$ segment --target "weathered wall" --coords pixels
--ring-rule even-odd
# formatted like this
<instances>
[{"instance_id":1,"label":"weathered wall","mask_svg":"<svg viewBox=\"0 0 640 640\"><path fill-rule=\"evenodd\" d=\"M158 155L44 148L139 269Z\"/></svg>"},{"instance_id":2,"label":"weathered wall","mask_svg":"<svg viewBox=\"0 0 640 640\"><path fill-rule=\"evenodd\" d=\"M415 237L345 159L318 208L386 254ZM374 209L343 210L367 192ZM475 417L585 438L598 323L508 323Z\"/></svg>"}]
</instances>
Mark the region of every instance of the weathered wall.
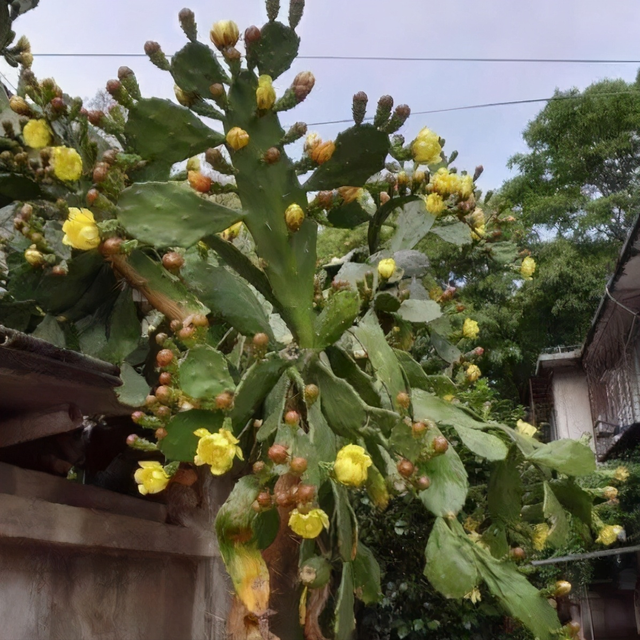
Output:
<instances>
[{"instance_id":1,"label":"weathered wall","mask_svg":"<svg viewBox=\"0 0 640 640\"><path fill-rule=\"evenodd\" d=\"M595 445L593 439L593 427L587 382L585 374L579 369L558 369L554 371L552 383L553 389L555 424L555 432L553 436L557 439L566 438L579 439L585 432L592 437L591 446L595 451Z\"/></svg>"}]
</instances>

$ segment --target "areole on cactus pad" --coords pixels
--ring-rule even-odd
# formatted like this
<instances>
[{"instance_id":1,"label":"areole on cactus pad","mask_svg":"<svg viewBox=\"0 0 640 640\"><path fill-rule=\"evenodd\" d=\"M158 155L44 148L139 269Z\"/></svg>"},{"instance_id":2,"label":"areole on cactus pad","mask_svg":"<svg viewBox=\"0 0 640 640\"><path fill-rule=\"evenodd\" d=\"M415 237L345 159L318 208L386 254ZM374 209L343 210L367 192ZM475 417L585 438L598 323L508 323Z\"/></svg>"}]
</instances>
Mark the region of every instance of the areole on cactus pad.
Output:
<instances>
[{"instance_id":1,"label":"areole on cactus pad","mask_svg":"<svg viewBox=\"0 0 640 640\"><path fill-rule=\"evenodd\" d=\"M426 577L446 598L479 597L481 585L541 640L550 640L561 626L554 610L508 555L515 525L533 539L536 521L550 527L548 539L558 545L564 534L562 524L579 491L571 478L593 470L593 454L580 442L544 445L531 436L476 414L455 399L456 390L474 385L482 373L474 362L483 351L472 348L482 328L455 305L453 286L431 296L421 283L430 261L414 247L427 236L501 256L512 254L487 238L474 175L456 171L443 139L426 127L408 144L399 133L411 110L382 95L371 117L366 117L367 96L361 91L353 99L354 125L327 141L310 132L296 160L288 152L308 132L302 122L285 129L280 119L311 94L315 81L310 71L298 74L283 92L279 80L297 57L303 0L291 0L288 25L278 21L279 1L267 0L268 23L247 28L241 54L239 28L230 20L215 23L209 36L217 51L198 41L194 13L183 9L179 19L189 42L169 60L158 43L148 42L144 49L154 64L172 75L179 103L141 96L133 70L123 67L107 87L117 104L106 111L87 111L50 80L39 82L25 63L21 72L22 102L14 101L15 126L0 141L0 195L13 225L5 245L8 293L2 304L46 338L122 365L121 400L134 407L133 422L150 430L150 438L132 437L128 443L155 456L136 473L141 493L159 492L187 467L207 466L215 476L234 474L236 485L217 515L216 528L221 552L243 610L243 629L231 629L234 638L271 638L283 628L290 638L347 640L354 630L354 598L370 604L381 598L380 569L373 554L359 539L359 522L351 500L361 490L382 510L395 495L413 496L435 521L426 548ZM470 487L461 449L492 465L487 517L494 538L468 534L460 523ZM325 265L317 265L316 244L323 227L355 228L367 229L367 246ZM535 520L524 522L517 480L522 467L538 475L546 490ZM286 592L272 588L274 556L294 547L301 575L285 576ZM428 373L411 354L418 333L443 365L441 374ZM531 278L536 264L522 264L515 250L504 266ZM202 116L220 122L218 129L208 126ZM550 478L562 475L562 491ZM187 172L174 164L189 160Z\"/></svg>"}]
</instances>

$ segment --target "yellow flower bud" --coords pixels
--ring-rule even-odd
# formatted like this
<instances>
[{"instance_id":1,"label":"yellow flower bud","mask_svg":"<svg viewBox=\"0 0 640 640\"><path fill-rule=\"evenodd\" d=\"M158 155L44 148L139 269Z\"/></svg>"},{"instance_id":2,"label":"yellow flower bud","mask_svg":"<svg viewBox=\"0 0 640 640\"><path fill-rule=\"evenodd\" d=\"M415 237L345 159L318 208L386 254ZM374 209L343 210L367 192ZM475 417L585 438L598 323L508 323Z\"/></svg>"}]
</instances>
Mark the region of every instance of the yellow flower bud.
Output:
<instances>
[{"instance_id":1,"label":"yellow flower bud","mask_svg":"<svg viewBox=\"0 0 640 640\"><path fill-rule=\"evenodd\" d=\"M472 176L468 175L461 176L459 189L458 194L462 200L467 200L473 193L473 180Z\"/></svg>"},{"instance_id":2,"label":"yellow flower bud","mask_svg":"<svg viewBox=\"0 0 640 640\"><path fill-rule=\"evenodd\" d=\"M210 466L211 473L214 475L222 475L231 469L236 456L241 460L243 460L242 450L237 446L239 441L235 438L231 432L222 428L216 433L212 434L207 430L202 428L195 431L194 434L199 437L196 455L194 459L194 463L199 466L206 464Z\"/></svg>"},{"instance_id":3,"label":"yellow flower bud","mask_svg":"<svg viewBox=\"0 0 640 640\"><path fill-rule=\"evenodd\" d=\"M169 482L170 478L165 471L161 463L156 461L141 461L138 463L140 467L134 474L134 478L138 486L139 493L143 495L159 493L165 489Z\"/></svg>"},{"instance_id":4,"label":"yellow flower bud","mask_svg":"<svg viewBox=\"0 0 640 640\"><path fill-rule=\"evenodd\" d=\"M606 486L603 490L603 497L607 499L608 500L614 500L617 498L618 494L618 490L616 487L610 486Z\"/></svg>"},{"instance_id":5,"label":"yellow flower bud","mask_svg":"<svg viewBox=\"0 0 640 640\"><path fill-rule=\"evenodd\" d=\"M201 167L200 158L199 160L198 156L194 156L190 158L189 158L187 162L187 171L199 171Z\"/></svg>"},{"instance_id":6,"label":"yellow flower bud","mask_svg":"<svg viewBox=\"0 0 640 640\"><path fill-rule=\"evenodd\" d=\"M11 110L19 115L30 115L30 108L28 104L25 99L19 96L15 95L10 98L9 103Z\"/></svg>"},{"instance_id":7,"label":"yellow flower bud","mask_svg":"<svg viewBox=\"0 0 640 640\"><path fill-rule=\"evenodd\" d=\"M318 537L324 528L328 530L329 526L329 520L327 514L321 509L316 508L306 513L302 513L295 509L291 512L289 520L289 526L295 533L304 538L311 539Z\"/></svg>"},{"instance_id":8,"label":"yellow flower bud","mask_svg":"<svg viewBox=\"0 0 640 640\"><path fill-rule=\"evenodd\" d=\"M554 596L561 597L569 594L572 589L572 585L568 581L562 580L558 580L555 584Z\"/></svg>"},{"instance_id":9,"label":"yellow flower bud","mask_svg":"<svg viewBox=\"0 0 640 640\"><path fill-rule=\"evenodd\" d=\"M540 523L533 527L533 533L532 540L534 548L539 551L543 550L546 545L547 540L549 533L550 528L548 524L544 523Z\"/></svg>"},{"instance_id":10,"label":"yellow flower bud","mask_svg":"<svg viewBox=\"0 0 640 640\"><path fill-rule=\"evenodd\" d=\"M362 188L345 186L338 188L338 192L346 204L350 203L358 199L362 196L364 191Z\"/></svg>"},{"instance_id":11,"label":"yellow flower bud","mask_svg":"<svg viewBox=\"0 0 640 640\"><path fill-rule=\"evenodd\" d=\"M630 475L628 469L624 466L618 466L613 474L613 478L619 482L626 482Z\"/></svg>"},{"instance_id":12,"label":"yellow flower bud","mask_svg":"<svg viewBox=\"0 0 640 640\"><path fill-rule=\"evenodd\" d=\"M481 371L477 365L472 364L467 367L465 376L467 380L472 383L478 380L481 376Z\"/></svg>"},{"instance_id":13,"label":"yellow flower bud","mask_svg":"<svg viewBox=\"0 0 640 640\"><path fill-rule=\"evenodd\" d=\"M599 530L599 534L597 538L596 537L596 542L608 546L612 544L617 541L618 537L624 530L621 526L617 525L605 525Z\"/></svg>"},{"instance_id":14,"label":"yellow flower bud","mask_svg":"<svg viewBox=\"0 0 640 640\"><path fill-rule=\"evenodd\" d=\"M524 279L528 280L532 279L532 276L536 269L536 263L534 259L530 257L525 257L522 262L520 269L520 272Z\"/></svg>"},{"instance_id":15,"label":"yellow flower bud","mask_svg":"<svg viewBox=\"0 0 640 640\"><path fill-rule=\"evenodd\" d=\"M272 84L272 78L268 75L261 75L258 80L258 87L256 90L256 98L258 109L266 110L271 108L275 102L276 98L276 94Z\"/></svg>"},{"instance_id":16,"label":"yellow flower bud","mask_svg":"<svg viewBox=\"0 0 640 640\"><path fill-rule=\"evenodd\" d=\"M485 235L486 233L486 229L484 224L480 224L474 228L471 234L472 238L473 239L477 241L481 240Z\"/></svg>"},{"instance_id":17,"label":"yellow flower bud","mask_svg":"<svg viewBox=\"0 0 640 640\"><path fill-rule=\"evenodd\" d=\"M536 427L520 419L516 422L516 431L519 433L529 437L533 437L538 431Z\"/></svg>"},{"instance_id":18,"label":"yellow flower bud","mask_svg":"<svg viewBox=\"0 0 640 640\"><path fill-rule=\"evenodd\" d=\"M31 67L33 63L33 55L30 51L26 51L21 54L20 55L20 61L25 68L31 68Z\"/></svg>"},{"instance_id":19,"label":"yellow flower bud","mask_svg":"<svg viewBox=\"0 0 640 640\"><path fill-rule=\"evenodd\" d=\"M233 21L229 20L215 22L210 32L210 38L214 45L220 50L235 46L239 38L239 32L237 24Z\"/></svg>"},{"instance_id":20,"label":"yellow flower bud","mask_svg":"<svg viewBox=\"0 0 640 640\"><path fill-rule=\"evenodd\" d=\"M31 265L35 267L43 265L45 261L44 256L37 248L35 244L32 244L24 253L25 260Z\"/></svg>"},{"instance_id":21,"label":"yellow flower bud","mask_svg":"<svg viewBox=\"0 0 640 640\"><path fill-rule=\"evenodd\" d=\"M372 460L363 447L352 444L344 446L338 453L334 465L334 473L338 481L348 486L357 487L361 486L367 479L368 473L368 469L372 464Z\"/></svg>"},{"instance_id":22,"label":"yellow flower bud","mask_svg":"<svg viewBox=\"0 0 640 640\"><path fill-rule=\"evenodd\" d=\"M435 216L437 216L445 210L446 206L442 196L437 193L430 193L425 199L426 208L428 212Z\"/></svg>"},{"instance_id":23,"label":"yellow flower bud","mask_svg":"<svg viewBox=\"0 0 640 640\"><path fill-rule=\"evenodd\" d=\"M244 130L239 127L234 127L227 133L226 138L227 142L232 149L237 151L248 145L250 138L248 133Z\"/></svg>"},{"instance_id":24,"label":"yellow flower bud","mask_svg":"<svg viewBox=\"0 0 640 640\"><path fill-rule=\"evenodd\" d=\"M327 141L325 142L320 142L313 147L309 152L309 156L315 163L322 164L328 161L332 156L335 150L335 143L332 141Z\"/></svg>"},{"instance_id":25,"label":"yellow flower bud","mask_svg":"<svg viewBox=\"0 0 640 640\"><path fill-rule=\"evenodd\" d=\"M381 278L387 280L392 277L395 272L396 268L396 264L394 259L390 258L381 260L378 264L378 273Z\"/></svg>"},{"instance_id":26,"label":"yellow flower bud","mask_svg":"<svg viewBox=\"0 0 640 640\"><path fill-rule=\"evenodd\" d=\"M469 318L466 318L463 324L462 332L464 337L470 339L474 339L478 337L479 333L479 327L478 322Z\"/></svg>"},{"instance_id":27,"label":"yellow flower bud","mask_svg":"<svg viewBox=\"0 0 640 640\"><path fill-rule=\"evenodd\" d=\"M294 203L288 206L285 212L285 222L287 227L290 231L294 232L298 231L302 224L305 218L305 214L303 210L299 205Z\"/></svg>"},{"instance_id":28,"label":"yellow flower bud","mask_svg":"<svg viewBox=\"0 0 640 640\"><path fill-rule=\"evenodd\" d=\"M81 157L75 149L62 146L57 146L52 149L52 153L51 160L55 176L62 181L73 181L77 180L81 177L83 168Z\"/></svg>"},{"instance_id":29,"label":"yellow flower bud","mask_svg":"<svg viewBox=\"0 0 640 640\"><path fill-rule=\"evenodd\" d=\"M441 161L441 147L438 134L425 127L418 134L411 147L414 160L418 163L430 165Z\"/></svg>"},{"instance_id":30,"label":"yellow flower bud","mask_svg":"<svg viewBox=\"0 0 640 640\"><path fill-rule=\"evenodd\" d=\"M93 213L88 209L69 208L68 218L63 225L62 229L65 234L62 241L65 245L82 250L89 250L97 248L100 243L100 239L99 230L95 221Z\"/></svg>"},{"instance_id":31,"label":"yellow flower bud","mask_svg":"<svg viewBox=\"0 0 640 640\"><path fill-rule=\"evenodd\" d=\"M52 132L46 120L42 119L36 120L29 120L26 124L23 130L23 136L26 145L34 149L38 149L46 147L51 144L53 137Z\"/></svg>"}]
</instances>

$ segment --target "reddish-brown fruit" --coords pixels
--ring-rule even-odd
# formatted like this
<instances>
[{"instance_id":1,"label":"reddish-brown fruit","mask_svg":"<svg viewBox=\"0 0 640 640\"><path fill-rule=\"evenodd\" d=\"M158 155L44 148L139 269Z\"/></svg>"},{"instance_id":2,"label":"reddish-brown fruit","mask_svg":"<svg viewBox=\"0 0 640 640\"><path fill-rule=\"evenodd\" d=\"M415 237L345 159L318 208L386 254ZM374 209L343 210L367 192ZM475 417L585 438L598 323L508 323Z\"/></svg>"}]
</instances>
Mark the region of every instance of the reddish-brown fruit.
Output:
<instances>
[{"instance_id":1,"label":"reddish-brown fruit","mask_svg":"<svg viewBox=\"0 0 640 640\"><path fill-rule=\"evenodd\" d=\"M99 195L99 192L94 187L87 192L86 199L88 205L91 206L95 203Z\"/></svg>"},{"instance_id":2,"label":"reddish-brown fruit","mask_svg":"<svg viewBox=\"0 0 640 640\"><path fill-rule=\"evenodd\" d=\"M126 439L126 443L128 446L132 446L139 438L139 436L135 434L130 434Z\"/></svg>"},{"instance_id":3,"label":"reddish-brown fruit","mask_svg":"<svg viewBox=\"0 0 640 640\"><path fill-rule=\"evenodd\" d=\"M334 199L334 191L321 191L316 196L317 203L324 209L328 209L332 207Z\"/></svg>"},{"instance_id":4,"label":"reddish-brown fruit","mask_svg":"<svg viewBox=\"0 0 640 640\"><path fill-rule=\"evenodd\" d=\"M178 469L172 478L173 482L187 486L191 486L197 482L198 478L197 472L192 469Z\"/></svg>"},{"instance_id":5,"label":"reddish-brown fruit","mask_svg":"<svg viewBox=\"0 0 640 640\"><path fill-rule=\"evenodd\" d=\"M171 331L175 333L182 327L182 323L181 321L176 319L177 320L172 320L170 323L170 327Z\"/></svg>"},{"instance_id":6,"label":"reddish-brown fruit","mask_svg":"<svg viewBox=\"0 0 640 640\"><path fill-rule=\"evenodd\" d=\"M474 349L476 356L481 357L484 353L484 348L480 347L477 347Z\"/></svg>"},{"instance_id":7,"label":"reddish-brown fruit","mask_svg":"<svg viewBox=\"0 0 640 640\"><path fill-rule=\"evenodd\" d=\"M252 342L255 347L259 349L265 349L269 344L269 338L267 334L263 333L258 333L253 336Z\"/></svg>"},{"instance_id":8,"label":"reddish-brown fruit","mask_svg":"<svg viewBox=\"0 0 640 640\"><path fill-rule=\"evenodd\" d=\"M159 381L161 385L170 385L172 382L172 375L168 372L162 372L159 377Z\"/></svg>"},{"instance_id":9,"label":"reddish-brown fruit","mask_svg":"<svg viewBox=\"0 0 640 640\"><path fill-rule=\"evenodd\" d=\"M423 422L418 421L412 424L412 433L415 437L419 437L423 435L427 429L427 425Z\"/></svg>"},{"instance_id":10,"label":"reddish-brown fruit","mask_svg":"<svg viewBox=\"0 0 640 640\"><path fill-rule=\"evenodd\" d=\"M63 99L60 97L54 97L51 101L50 103L53 110L59 113L61 113L65 111L66 110L66 106Z\"/></svg>"},{"instance_id":11,"label":"reddish-brown fruit","mask_svg":"<svg viewBox=\"0 0 640 640\"><path fill-rule=\"evenodd\" d=\"M59 276L66 276L68 272L67 271L63 266L59 265L55 265L52 269L51 271L52 275Z\"/></svg>"},{"instance_id":12,"label":"reddish-brown fruit","mask_svg":"<svg viewBox=\"0 0 640 640\"><path fill-rule=\"evenodd\" d=\"M266 466L264 462L262 461L258 461L253 464L253 465L252 469L254 474L259 474L263 472Z\"/></svg>"},{"instance_id":13,"label":"reddish-brown fruit","mask_svg":"<svg viewBox=\"0 0 640 640\"><path fill-rule=\"evenodd\" d=\"M104 112L100 110L90 110L87 115L90 123L95 126L99 126L100 122L105 116Z\"/></svg>"},{"instance_id":14,"label":"reddish-brown fruit","mask_svg":"<svg viewBox=\"0 0 640 640\"><path fill-rule=\"evenodd\" d=\"M171 417L172 411L167 405L161 405L154 409L154 414L159 418L165 420Z\"/></svg>"},{"instance_id":15,"label":"reddish-brown fruit","mask_svg":"<svg viewBox=\"0 0 640 640\"><path fill-rule=\"evenodd\" d=\"M134 411L131 416L132 421L137 424L143 419L145 418L145 413L141 411Z\"/></svg>"},{"instance_id":16,"label":"reddish-brown fruit","mask_svg":"<svg viewBox=\"0 0 640 640\"><path fill-rule=\"evenodd\" d=\"M523 548L519 547L515 547L510 550L510 554L513 559L518 560L524 560L526 556L526 553Z\"/></svg>"},{"instance_id":17,"label":"reddish-brown fruit","mask_svg":"<svg viewBox=\"0 0 640 640\"><path fill-rule=\"evenodd\" d=\"M119 80L112 79L106 82L106 89L109 94L113 96L120 91L122 86Z\"/></svg>"},{"instance_id":18,"label":"reddish-brown fruit","mask_svg":"<svg viewBox=\"0 0 640 640\"><path fill-rule=\"evenodd\" d=\"M288 452L285 446L278 444L274 444L269 448L268 453L268 457L276 464L284 464L287 460L289 456Z\"/></svg>"},{"instance_id":19,"label":"reddish-brown fruit","mask_svg":"<svg viewBox=\"0 0 640 640\"><path fill-rule=\"evenodd\" d=\"M207 193L210 191L212 184L212 179L198 171L188 171L188 180L191 187L195 190L201 193Z\"/></svg>"},{"instance_id":20,"label":"reddish-brown fruit","mask_svg":"<svg viewBox=\"0 0 640 640\"><path fill-rule=\"evenodd\" d=\"M154 405L158 402L156 396L152 394L150 394L146 396L144 404L148 407L152 407Z\"/></svg>"},{"instance_id":21,"label":"reddish-brown fruit","mask_svg":"<svg viewBox=\"0 0 640 640\"><path fill-rule=\"evenodd\" d=\"M435 437L432 444L434 452L440 454L444 454L448 450L449 444L446 438L440 435Z\"/></svg>"},{"instance_id":22,"label":"reddish-brown fruit","mask_svg":"<svg viewBox=\"0 0 640 640\"><path fill-rule=\"evenodd\" d=\"M306 458L300 457L294 457L290 463L290 468L292 472L298 475L302 475L307 469L308 463Z\"/></svg>"},{"instance_id":23,"label":"reddish-brown fruit","mask_svg":"<svg viewBox=\"0 0 640 640\"><path fill-rule=\"evenodd\" d=\"M256 26L250 26L245 30L244 37L245 43L250 45L260 40L261 36L261 30Z\"/></svg>"},{"instance_id":24,"label":"reddish-brown fruit","mask_svg":"<svg viewBox=\"0 0 640 640\"><path fill-rule=\"evenodd\" d=\"M169 365L173 360L174 356L173 352L169 349L161 349L156 356L156 362L159 367L165 367Z\"/></svg>"},{"instance_id":25,"label":"reddish-brown fruit","mask_svg":"<svg viewBox=\"0 0 640 640\"><path fill-rule=\"evenodd\" d=\"M225 93L224 86L219 83L215 83L210 85L209 89L212 97L215 99L222 97ZM210 151L217 151L213 149L209 149L207 153ZM209 164L212 164L208 159Z\"/></svg>"},{"instance_id":26,"label":"reddish-brown fruit","mask_svg":"<svg viewBox=\"0 0 640 640\"><path fill-rule=\"evenodd\" d=\"M162 259L162 263L164 267L168 270L172 271L176 271L180 269L184 264L184 260L183 256L176 252L168 252L163 255Z\"/></svg>"},{"instance_id":27,"label":"reddish-brown fruit","mask_svg":"<svg viewBox=\"0 0 640 640\"><path fill-rule=\"evenodd\" d=\"M209 322L206 315L198 313L192 316L191 324L196 327L209 327Z\"/></svg>"},{"instance_id":28,"label":"reddish-brown fruit","mask_svg":"<svg viewBox=\"0 0 640 640\"><path fill-rule=\"evenodd\" d=\"M410 461L406 459L402 459L402 460L398 462L397 467L398 471L402 476L406 478L410 477L413 473L415 469L414 465Z\"/></svg>"},{"instance_id":29,"label":"reddish-brown fruit","mask_svg":"<svg viewBox=\"0 0 640 640\"><path fill-rule=\"evenodd\" d=\"M459 313L463 312L465 309L466 308L465 305L461 304L458 304L456 307L456 311Z\"/></svg>"},{"instance_id":30,"label":"reddish-brown fruit","mask_svg":"<svg viewBox=\"0 0 640 640\"><path fill-rule=\"evenodd\" d=\"M225 411L230 410L233 406L234 399L232 394L228 392L224 392L217 395L215 399L216 408Z\"/></svg>"},{"instance_id":31,"label":"reddish-brown fruit","mask_svg":"<svg viewBox=\"0 0 640 640\"><path fill-rule=\"evenodd\" d=\"M155 337L156 345L157 343L160 347L161 346L165 343L169 336L165 333L157 333Z\"/></svg>"},{"instance_id":32,"label":"reddish-brown fruit","mask_svg":"<svg viewBox=\"0 0 640 640\"><path fill-rule=\"evenodd\" d=\"M399 392L396 397L396 401L399 406L403 409L408 409L410 405L411 401L410 396L405 392Z\"/></svg>"},{"instance_id":33,"label":"reddish-brown fruit","mask_svg":"<svg viewBox=\"0 0 640 640\"><path fill-rule=\"evenodd\" d=\"M430 477L426 476L421 476L417 481L417 488L420 490L425 490L429 488L431 483Z\"/></svg>"},{"instance_id":34,"label":"reddish-brown fruit","mask_svg":"<svg viewBox=\"0 0 640 640\"><path fill-rule=\"evenodd\" d=\"M115 236L106 239L100 246L100 250L103 256L112 256L120 253L121 247L124 241L122 238Z\"/></svg>"},{"instance_id":35,"label":"reddish-brown fruit","mask_svg":"<svg viewBox=\"0 0 640 640\"><path fill-rule=\"evenodd\" d=\"M290 503L290 498L289 494L284 492L280 492L275 495L275 498L276 502L279 507L287 507Z\"/></svg>"},{"instance_id":36,"label":"reddish-brown fruit","mask_svg":"<svg viewBox=\"0 0 640 640\"><path fill-rule=\"evenodd\" d=\"M273 164L279 161L281 153L279 149L275 147L271 147L266 151L264 155L264 159L267 164Z\"/></svg>"},{"instance_id":37,"label":"reddish-brown fruit","mask_svg":"<svg viewBox=\"0 0 640 640\"><path fill-rule=\"evenodd\" d=\"M93 172L93 183L100 183L104 181L107 177L109 168L108 164L104 162L98 162L95 166Z\"/></svg>"},{"instance_id":38,"label":"reddish-brown fruit","mask_svg":"<svg viewBox=\"0 0 640 640\"><path fill-rule=\"evenodd\" d=\"M173 397L173 392L171 388L165 385L161 385L155 390L155 395L158 401L163 404L168 404L172 401Z\"/></svg>"},{"instance_id":39,"label":"reddish-brown fruit","mask_svg":"<svg viewBox=\"0 0 640 640\"><path fill-rule=\"evenodd\" d=\"M181 328L178 333L179 339L183 341L191 339L195 336L196 332L196 328L192 325L190 326Z\"/></svg>"},{"instance_id":40,"label":"reddish-brown fruit","mask_svg":"<svg viewBox=\"0 0 640 640\"><path fill-rule=\"evenodd\" d=\"M114 149L108 149L103 153L102 160L108 164L111 165L115 164L117 160L118 152Z\"/></svg>"},{"instance_id":41,"label":"reddish-brown fruit","mask_svg":"<svg viewBox=\"0 0 640 640\"><path fill-rule=\"evenodd\" d=\"M287 425L292 426L297 426L300 421L300 414L296 411L291 410L287 412L284 417L284 421Z\"/></svg>"},{"instance_id":42,"label":"reddish-brown fruit","mask_svg":"<svg viewBox=\"0 0 640 640\"><path fill-rule=\"evenodd\" d=\"M297 497L298 501L303 503L310 502L315 499L316 492L316 488L314 485L300 484L298 486Z\"/></svg>"},{"instance_id":43,"label":"reddish-brown fruit","mask_svg":"<svg viewBox=\"0 0 640 640\"><path fill-rule=\"evenodd\" d=\"M313 404L317 399L319 395L319 388L314 384L307 384L304 389L304 399L307 404Z\"/></svg>"},{"instance_id":44,"label":"reddish-brown fruit","mask_svg":"<svg viewBox=\"0 0 640 640\"><path fill-rule=\"evenodd\" d=\"M267 491L263 491L258 494L257 500L258 504L262 507L270 507L272 504L272 499L270 493Z\"/></svg>"},{"instance_id":45,"label":"reddish-brown fruit","mask_svg":"<svg viewBox=\"0 0 640 640\"><path fill-rule=\"evenodd\" d=\"M168 434L167 430L163 427L161 427L155 430L155 436L157 440L161 440L165 438Z\"/></svg>"}]
</instances>

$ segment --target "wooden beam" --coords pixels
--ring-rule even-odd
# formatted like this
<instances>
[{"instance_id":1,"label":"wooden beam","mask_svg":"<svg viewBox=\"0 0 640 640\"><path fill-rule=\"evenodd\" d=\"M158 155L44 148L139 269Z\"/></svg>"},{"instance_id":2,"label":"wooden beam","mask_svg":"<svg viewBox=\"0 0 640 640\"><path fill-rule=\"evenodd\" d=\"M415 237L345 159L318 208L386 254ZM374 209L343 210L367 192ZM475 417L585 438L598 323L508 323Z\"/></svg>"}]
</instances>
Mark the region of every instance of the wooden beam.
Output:
<instances>
[{"instance_id":1,"label":"wooden beam","mask_svg":"<svg viewBox=\"0 0 640 640\"><path fill-rule=\"evenodd\" d=\"M82 485L65 479L41 472L22 469L5 463L0 463L0 492L25 498L32 498L54 503L103 511L162 523L166 522L167 510L164 504L120 494L90 485Z\"/></svg>"},{"instance_id":2,"label":"wooden beam","mask_svg":"<svg viewBox=\"0 0 640 640\"><path fill-rule=\"evenodd\" d=\"M75 404L62 404L49 409L26 413L20 415L16 417L0 421L0 447L6 447L16 444L75 430L82 426L83 418L81 411Z\"/></svg>"},{"instance_id":3,"label":"wooden beam","mask_svg":"<svg viewBox=\"0 0 640 640\"><path fill-rule=\"evenodd\" d=\"M0 494L0 539L76 548L91 551L106 551L128 553L144 553L207 558L220 556L214 533L197 533L186 528L81 508L49 503L44 501L5 494Z\"/></svg>"}]
</instances>

